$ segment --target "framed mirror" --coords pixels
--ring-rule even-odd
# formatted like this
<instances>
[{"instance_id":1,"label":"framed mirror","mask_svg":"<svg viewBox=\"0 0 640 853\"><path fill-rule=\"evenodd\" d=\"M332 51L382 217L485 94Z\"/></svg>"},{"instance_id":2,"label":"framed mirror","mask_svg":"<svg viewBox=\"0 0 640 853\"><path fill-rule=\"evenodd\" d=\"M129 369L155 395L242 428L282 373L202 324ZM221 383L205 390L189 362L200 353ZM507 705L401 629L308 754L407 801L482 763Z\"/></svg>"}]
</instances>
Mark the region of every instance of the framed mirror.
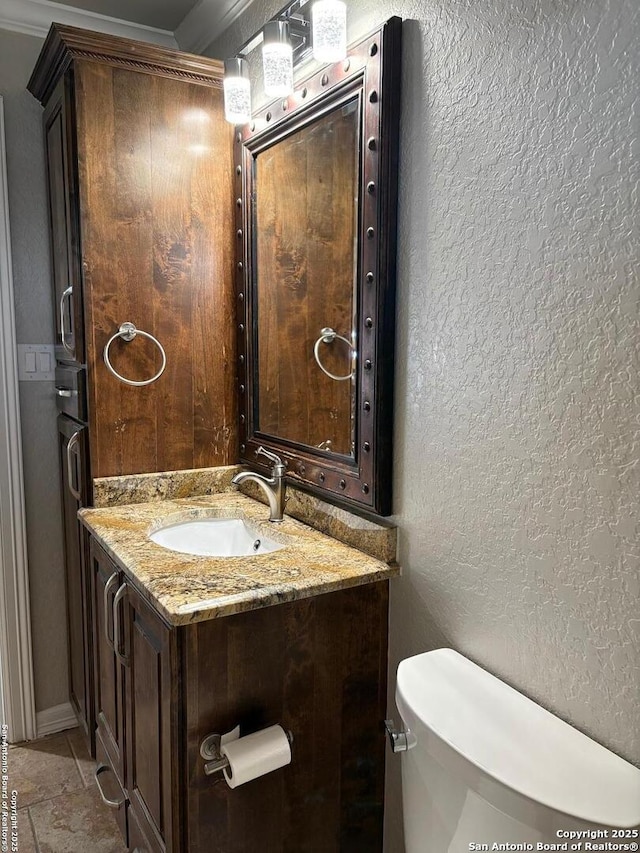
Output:
<instances>
[{"instance_id":1,"label":"framed mirror","mask_svg":"<svg viewBox=\"0 0 640 853\"><path fill-rule=\"evenodd\" d=\"M382 28L350 47L346 61L323 68L299 83L290 98L268 105L236 136L238 350L241 460L259 470L267 470L254 453L261 444L285 461L288 481L331 500L385 515L391 512L392 424L398 133L401 19L392 17Z\"/></svg>"}]
</instances>

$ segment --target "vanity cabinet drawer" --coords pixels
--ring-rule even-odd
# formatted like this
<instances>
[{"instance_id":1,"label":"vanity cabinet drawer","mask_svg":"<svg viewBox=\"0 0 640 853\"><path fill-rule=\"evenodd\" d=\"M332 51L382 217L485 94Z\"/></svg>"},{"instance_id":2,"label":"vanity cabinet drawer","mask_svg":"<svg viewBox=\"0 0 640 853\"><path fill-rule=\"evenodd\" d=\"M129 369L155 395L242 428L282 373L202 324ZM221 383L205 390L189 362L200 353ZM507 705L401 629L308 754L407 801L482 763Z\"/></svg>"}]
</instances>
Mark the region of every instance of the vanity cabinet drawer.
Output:
<instances>
[{"instance_id":1,"label":"vanity cabinet drawer","mask_svg":"<svg viewBox=\"0 0 640 853\"><path fill-rule=\"evenodd\" d=\"M86 395L86 368L74 365L57 363L55 371L55 382L56 404L59 412L81 422L85 422L87 418Z\"/></svg>"},{"instance_id":2,"label":"vanity cabinet drawer","mask_svg":"<svg viewBox=\"0 0 640 853\"><path fill-rule=\"evenodd\" d=\"M113 810L119 827L126 844L128 844L127 813L127 798L117 778L99 733L96 739L96 761L95 780L102 801L108 808Z\"/></svg>"}]
</instances>

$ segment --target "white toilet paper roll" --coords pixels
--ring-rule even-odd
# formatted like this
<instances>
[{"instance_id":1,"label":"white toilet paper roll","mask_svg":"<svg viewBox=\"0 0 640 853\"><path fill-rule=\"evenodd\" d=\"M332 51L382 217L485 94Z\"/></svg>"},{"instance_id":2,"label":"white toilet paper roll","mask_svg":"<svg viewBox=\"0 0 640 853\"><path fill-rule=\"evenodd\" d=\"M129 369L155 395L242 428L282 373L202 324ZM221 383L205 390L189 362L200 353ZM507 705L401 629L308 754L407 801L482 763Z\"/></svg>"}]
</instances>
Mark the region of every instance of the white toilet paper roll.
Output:
<instances>
[{"instance_id":1,"label":"white toilet paper roll","mask_svg":"<svg viewBox=\"0 0 640 853\"><path fill-rule=\"evenodd\" d=\"M229 760L229 767L224 769L224 775L229 787L234 788L284 766L291 762L291 751L289 741L285 732L280 725L275 725L268 728L223 744L220 751Z\"/></svg>"}]
</instances>

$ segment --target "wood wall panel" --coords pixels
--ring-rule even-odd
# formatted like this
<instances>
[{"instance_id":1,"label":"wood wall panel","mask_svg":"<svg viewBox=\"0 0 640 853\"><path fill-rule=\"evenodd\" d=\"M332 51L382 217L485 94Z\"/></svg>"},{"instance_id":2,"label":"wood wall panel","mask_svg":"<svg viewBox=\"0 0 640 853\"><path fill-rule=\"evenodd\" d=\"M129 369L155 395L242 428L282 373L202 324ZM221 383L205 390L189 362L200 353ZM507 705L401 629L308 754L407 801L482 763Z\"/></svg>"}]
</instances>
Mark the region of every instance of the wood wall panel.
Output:
<instances>
[{"instance_id":1,"label":"wood wall panel","mask_svg":"<svg viewBox=\"0 0 640 853\"><path fill-rule=\"evenodd\" d=\"M87 349L90 394L91 460L93 477L228 464L237 458L235 429L236 405L234 390L235 342L233 281L232 174L232 133L223 118L221 89L85 61L75 66L78 121L78 140L86 322L89 333ZM110 375L101 357L106 341L125 320L154 335L166 349L167 367L161 378L149 386L131 388ZM137 380L151 377L161 366L160 354L151 342L140 337L129 343L116 339L109 350L114 366L124 376Z\"/></svg>"},{"instance_id":2,"label":"wood wall panel","mask_svg":"<svg viewBox=\"0 0 640 853\"><path fill-rule=\"evenodd\" d=\"M236 428L237 410L235 308L234 271L235 231L232 220L234 205L232 179L234 167L229 125L220 129L221 116L218 112L218 133L207 135L208 121L202 125L196 121L192 128L192 145L197 148L207 142L208 149L195 158L191 175L191 234L193 255L198 258L203 273L193 277L191 315L193 362L194 442L195 467L207 466L211 453L224 457L231 463L238 461ZM195 118L204 116L208 92L193 86L190 91ZM209 365L215 364L217 372L213 377ZM217 165L211 169L211 160Z\"/></svg>"}]
</instances>

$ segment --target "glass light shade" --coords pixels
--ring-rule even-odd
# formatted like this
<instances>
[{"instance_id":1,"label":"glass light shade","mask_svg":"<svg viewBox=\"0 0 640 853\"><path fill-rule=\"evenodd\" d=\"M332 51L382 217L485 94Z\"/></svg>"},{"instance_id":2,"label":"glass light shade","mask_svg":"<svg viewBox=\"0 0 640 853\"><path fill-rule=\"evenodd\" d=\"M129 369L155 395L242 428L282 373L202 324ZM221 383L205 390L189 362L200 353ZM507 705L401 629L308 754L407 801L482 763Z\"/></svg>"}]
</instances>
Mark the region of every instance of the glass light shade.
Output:
<instances>
[{"instance_id":1,"label":"glass light shade","mask_svg":"<svg viewBox=\"0 0 640 853\"><path fill-rule=\"evenodd\" d=\"M223 85L224 93L225 115L226 120L236 125L248 123L251 118L251 110L250 81L244 78L236 77L235 78L225 79Z\"/></svg>"},{"instance_id":2,"label":"glass light shade","mask_svg":"<svg viewBox=\"0 0 640 853\"><path fill-rule=\"evenodd\" d=\"M263 64L263 85L265 94L272 97L282 97L293 93L293 54L292 47L289 37L289 28L287 23L282 21L271 21L264 27L262 52Z\"/></svg>"},{"instance_id":3,"label":"glass light shade","mask_svg":"<svg viewBox=\"0 0 640 853\"><path fill-rule=\"evenodd\" d=\"M242 59L237 58L225 61L225 74L223 83L225 114L225 119L235 125L248 123L251 118L251 106L250 83L247 62Z\"/></svg>"},{"instance_id":4,"label":"glass light shade","mask_svg":"<svg viewBox=\"0 0 640 853\"><path fill-rule=\"evenodd\" d=\"M343 60L347 54L346 31L346 4L340 0L316 0L312 7L312 31L313 57L320 62L334 62Z\"/></svg>"}]
</instances>

